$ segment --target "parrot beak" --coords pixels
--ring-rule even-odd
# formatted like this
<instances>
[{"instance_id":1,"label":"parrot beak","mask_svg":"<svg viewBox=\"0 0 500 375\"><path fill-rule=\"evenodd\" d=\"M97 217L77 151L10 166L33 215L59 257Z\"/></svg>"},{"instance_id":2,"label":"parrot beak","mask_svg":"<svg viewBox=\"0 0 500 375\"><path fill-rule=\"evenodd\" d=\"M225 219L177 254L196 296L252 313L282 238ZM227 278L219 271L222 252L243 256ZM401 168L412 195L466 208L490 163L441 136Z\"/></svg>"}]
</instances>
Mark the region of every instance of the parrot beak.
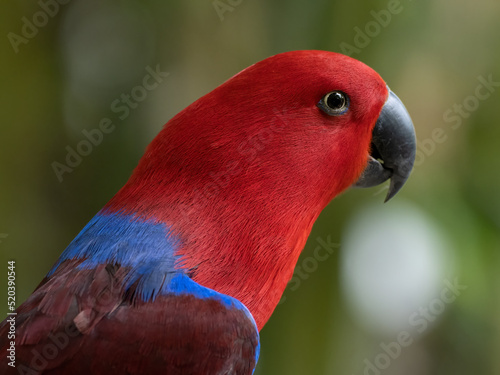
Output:
<instances>
[{"instance_id":1,"label":"parrot beak","mask_svg":"<svg viewBox=\"0 0 500 375\"><path fill-rule=\"evenodd\" d=\"M416 139L414 127L410 116L405 107L398 97L389 89L389 95L387 100L383 107L372 133L371 155L370 153L368 164L360 178L354 185L356 187L372 187L380 184L390 178L389 190L386 197L385 202L392 198L404 185L410 174L414 163L416 152Z\"/></svg>"}]
</instances>

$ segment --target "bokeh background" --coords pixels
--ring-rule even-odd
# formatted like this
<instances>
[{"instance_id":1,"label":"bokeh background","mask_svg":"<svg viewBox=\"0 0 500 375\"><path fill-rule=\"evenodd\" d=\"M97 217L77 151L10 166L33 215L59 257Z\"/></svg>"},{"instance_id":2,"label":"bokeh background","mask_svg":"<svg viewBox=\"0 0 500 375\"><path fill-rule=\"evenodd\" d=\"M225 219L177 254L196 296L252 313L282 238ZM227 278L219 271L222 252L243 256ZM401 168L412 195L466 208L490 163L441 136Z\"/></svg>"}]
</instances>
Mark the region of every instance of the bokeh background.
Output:
<instances>
[{"instance_id":1,"label":"bokeh background","mask_svg":"<svg viewBox=\"0 0 500 375\"><path fill-rule=\"evenodd\" d=\"M350 191L337 198L322 214L299 261L297 272L275 313L261 333L262 351L256 374L413 374L500 374L500 239L499 158L500 122L500 1L490 0L313 1L305 2L296 0L132 1L75 0L67 3L23 1L2 4L0 58L2 124L0 134L0 275L6 275L8 260L16 260L18 302L25 300L74 236L126 181L148 143L171 116L248 65L274 54L296 49L320 49L346 53L374 67L405 103L415 123L419 145L416 166L408 183L393 201L383 205L385 187ZM85 136L81 131L95 129L104 116L113 120L115 129L59 179L53 169L53 162L64 163L69 147L75 149ZM148 67L166 72L155 89L139 89ZM7 313L6 277L1 276L0 286L0 314ZM139 98L125 105L123 94Z\"/></svg>"}]
</instances>

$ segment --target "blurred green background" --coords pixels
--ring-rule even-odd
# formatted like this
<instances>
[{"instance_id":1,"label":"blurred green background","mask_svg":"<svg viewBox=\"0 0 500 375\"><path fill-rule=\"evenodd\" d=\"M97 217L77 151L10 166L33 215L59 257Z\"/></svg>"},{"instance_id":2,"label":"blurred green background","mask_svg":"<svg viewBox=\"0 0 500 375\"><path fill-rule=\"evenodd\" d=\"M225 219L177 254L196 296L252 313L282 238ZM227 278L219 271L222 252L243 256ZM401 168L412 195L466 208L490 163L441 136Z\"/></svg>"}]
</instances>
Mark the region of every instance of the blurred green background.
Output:
<instances>
[{"instance_id":1,"label":"blurred green background","mask_svg":"<svg viewBox=\"0 0 500 375\"><path fill-rule=\"evenodd\" d=\"M318 1L217 0L213 1L77 1L65 3L22 1L4 3L0 17L2 126L0 132L0 275L6 275L7 260L16 259L18 303L25 300L79 230L124 184L148 143L171 116L248 65L279 52L301 49L320 49L347 53L375 68L406 105L415 122L419 146L415 170L401 194L384 206L384 188L348 191L331 203L321 216L298 263L298 271L276 311L261 333L262 351L256 374L411 374L500 374L500 271L500 201L498 197L500 162L498 147L500 136L500 2L492 0L467 1L463 0ZM68 146L74 149L84 137L82 130L95 129L103 117L111 117L116 128L59 181L53 169L53 161L64 163ZM144 92L139 89L148 66L169 73L156 88ZM132 94L141 99L126 105L129 112L121 121L115 100L122 106L122 94ZM6 301L6 287L1 287L0 301ZM318 246L332 250L319 256ZM0 302L2 315L8 303Z\"/></svg>"}]
</instances>

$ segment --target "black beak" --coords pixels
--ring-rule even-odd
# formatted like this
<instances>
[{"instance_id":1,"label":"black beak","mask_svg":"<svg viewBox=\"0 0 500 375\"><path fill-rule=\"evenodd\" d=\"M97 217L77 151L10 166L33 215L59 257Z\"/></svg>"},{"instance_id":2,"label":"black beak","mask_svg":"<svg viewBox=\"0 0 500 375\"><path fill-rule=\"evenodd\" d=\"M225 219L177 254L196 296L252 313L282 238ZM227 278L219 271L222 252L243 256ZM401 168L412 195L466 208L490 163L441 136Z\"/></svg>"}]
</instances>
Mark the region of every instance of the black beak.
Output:
<instances>
[{"instance_id":1,"label":"black beak","mask_svg":"<svg viewBox=\"0 0 500 375\"><path fill-rule=\"evenodd\" d=\"M386 197L385 202L392 198L402 187L408 178L411 172L414 163L416 151L416 139L415 132L411 118L402 102L393 92L389 90L389 95L387 100L383 107L375 126L372 134L372 148L368 164L360 178L354 185L357 187L372 187L380 184L390 178L389 190Z\"/></svg>"}]
</instances>

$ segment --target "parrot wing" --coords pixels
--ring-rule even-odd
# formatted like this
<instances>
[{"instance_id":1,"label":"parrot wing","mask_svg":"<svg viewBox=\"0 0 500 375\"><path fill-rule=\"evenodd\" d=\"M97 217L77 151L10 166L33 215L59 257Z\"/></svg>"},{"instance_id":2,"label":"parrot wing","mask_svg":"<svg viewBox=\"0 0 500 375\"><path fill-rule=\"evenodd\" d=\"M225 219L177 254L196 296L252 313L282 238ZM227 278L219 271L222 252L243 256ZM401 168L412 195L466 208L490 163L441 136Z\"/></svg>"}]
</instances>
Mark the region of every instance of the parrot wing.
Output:
<instances>
[{"instance_id":1,"label":"parrot wing","mask_svg":"<svg viewBox=\"0 0 500 375\"><path fill-rule=\"evenodd\" d=\"M201 286L184 274L174 276L169 283L176 283L176 293L159 294L153 301L144 302L135 297L134 285L125 290L123 286L129 270L116 264L100 265L93 269L77 269L82 260L65 260L52 275L44 280L26 302L18 308L16 319L16 369L7 366L8 347L7 336L9 325L5 320L0 327L0 367L9 369L18 374L159 374L252 374L257 360L259 348L259 335L253 319L246 308L237 300Z\"/></svg>"}]
</instances>

